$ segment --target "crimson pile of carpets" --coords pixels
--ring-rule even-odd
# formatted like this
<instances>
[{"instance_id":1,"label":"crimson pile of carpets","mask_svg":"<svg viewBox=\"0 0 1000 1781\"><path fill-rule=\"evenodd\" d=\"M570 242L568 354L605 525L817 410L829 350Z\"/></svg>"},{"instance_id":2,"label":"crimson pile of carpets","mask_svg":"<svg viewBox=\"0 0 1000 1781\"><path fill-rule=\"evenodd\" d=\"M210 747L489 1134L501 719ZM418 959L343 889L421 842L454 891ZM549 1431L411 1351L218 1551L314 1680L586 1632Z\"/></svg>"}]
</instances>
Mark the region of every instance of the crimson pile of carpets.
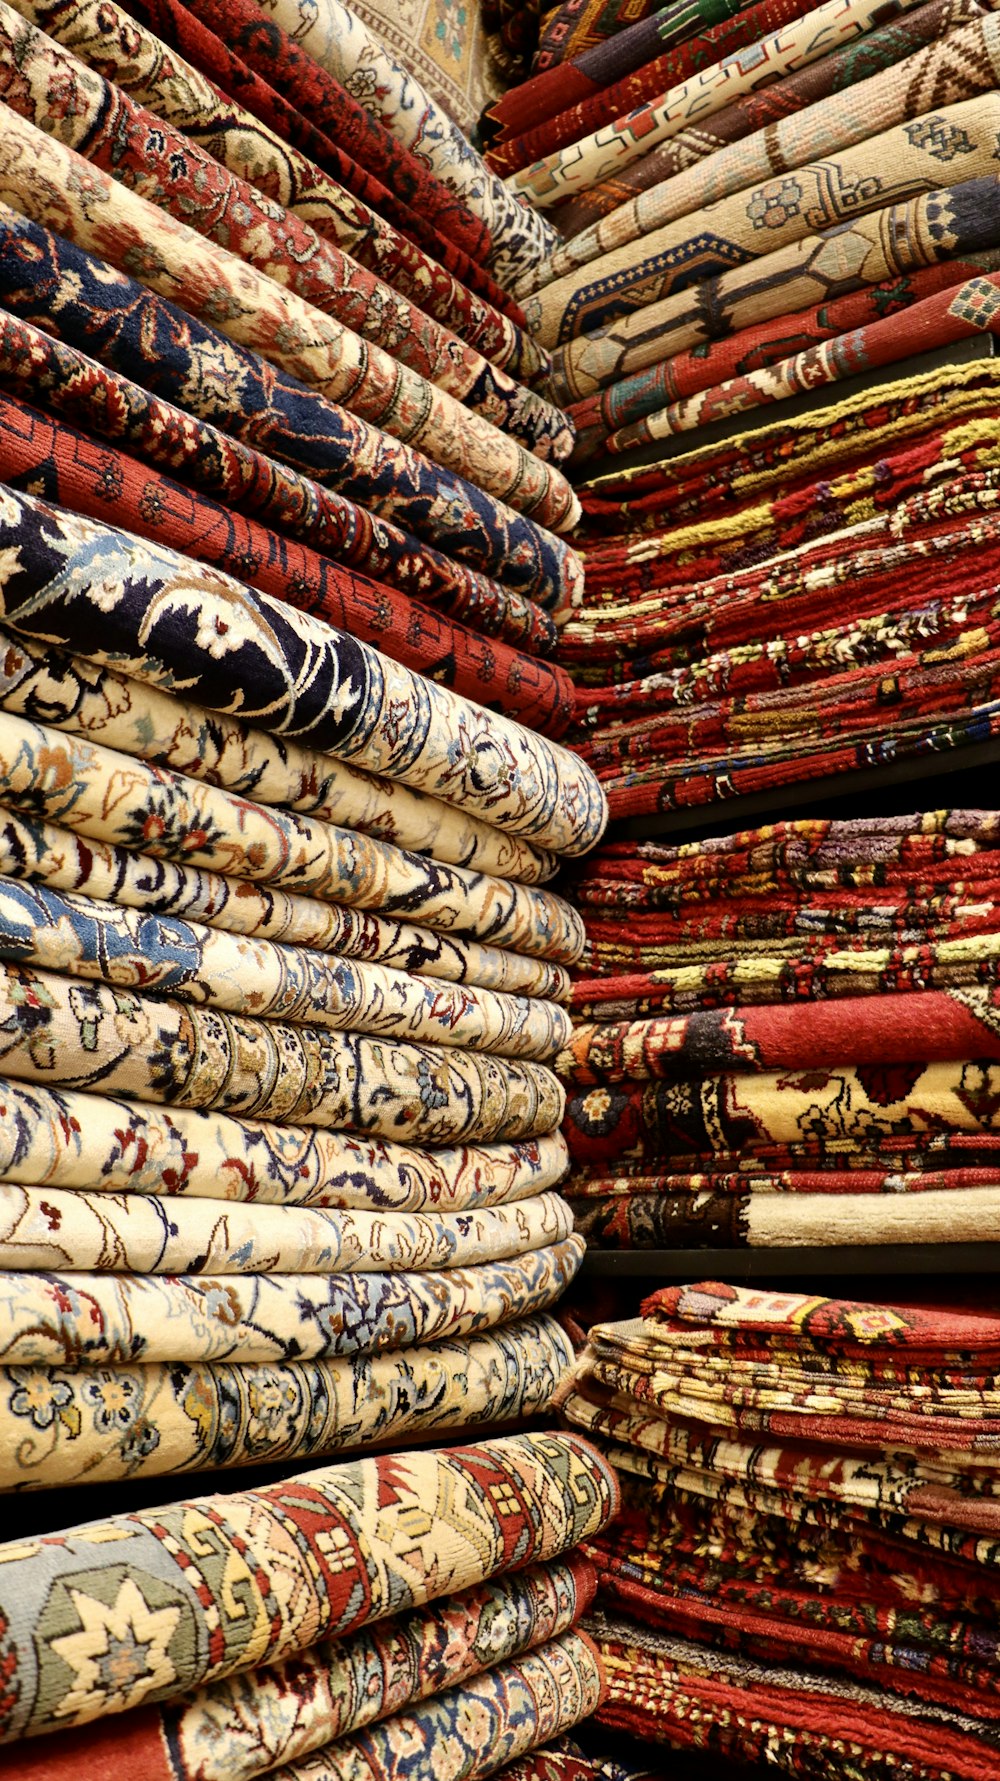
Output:
<instances>
[{"instance_id":1,"label":"crimson pile of carpets","mask_svg":"<svg viewBox=\"0 0 1000 1781\"><path fill-rule=\"evenodd\" d=\"M246 1781L267 1774L279 1781L396 1781L433 1774L437 1781L466 1781L498 1771L513 1781L580 1781L596 1771L572 1765L569 1749L529 1769L518 1760L589 1716L602 1698L603 1678L595 1646L577 1624L594 1597L595 1577L579 1543L598 1534L618 1507L616 1476L596 1450L575 1434L524 1435L447 1451L366 1460L303 1474L277 1485L225 1496L197 1497L0 1547L0 1605L4 1619L4 1690L0 1706L0 1774L25 1781Z\"/></svg>"},{"instance_id":2,"label":"crimson pile of carpets","mask_svg":"<svg viewBox=\"0 0 1000 1781\"><path fill-rule=\"evenodd\" d=\"M1000 371L992 360L923 372L809 415L656 465L601 479L584 489L586 599L564 628L560 656L577 682L577 723L570 740L603 781L613 816L660 822L676 810L789 791L854 773L862 790L868 770L890 763L920 763L995 738L1000 728L995 555L997 548L995 417Z\"/></svg>"},{"instance_id":3,"label":"crimson pile of carpets","mask_svg":"<svg viewBox=\"0 0 1000 1781\"><path fill-rule=\"evenodd\" d=\"M1000 24L979 0L898 1L888 8L871 0L753 0L674 0L634 23L601 8L613 30L604 42L561 57L490 108L488 163L557 224L563 242L514 285L536 338L553 351L553 389L580 428L577 462L602 449L616 454L957 339L991 325L998 303L998 218L994 152L1000 66Z\"/></svg>"},{"instance_id":4,"label":"crimson pile of carpets","mask_svg":"<svg viewBox=\"0 0 1000 1781\"><path fill-rule=\"evenodd\" d=\"M633 1321L596 1325L566 1410L618 1467L624 1510L615 1524L584 1547L599 1569L598 1613L588 1622L608 1671L608 1693L598 1718L649 1741L762 1762L798 1777L909 1777L913 1781L993 1781L1000 1767L999 1627L997 1586L1000 1323L992 1313L864 1303L706 1283L657 1291Z\"/></svg>"},{"instance_id":5,"label":"crimson pile of carpets","mask_svg":"<svg viewBox=\"0 0 1000 1781\"><path fill-rule=\"evenodd\" d=\"M505 292L552 235L490 175L454 126L340 0L306 8L139 0L130 14L109 0L22 0L0 12L0 1490L94 1482L307 1458L461 1428L517 1423L547 1410L571 1352L550 1311L584 1251L556 1187L566 1167L562 1089L550 1065L568 1036L567 971L584 946L580 917L547 887L559 863L599 838L606 806L594 774L550 737L566 725L569 680L548 658L582 571L563 537L579 505L560 469L573 429L536 388L547 364Z\"/></svg>"},{"instance_id":6,"label":"crimson pile of carpets","mask_svg":"<svg viewBox=\"0 0 1000 1781\"><path fill-rule=\"evenodd\" d=\"M610 843L576 871L573 894L585 918L588 951L572 989L573 1035L556 1062L569 1096L563 1128L574 1166L564 1188L580 1231L600 1249L1000 1241L1000 820L996 813L959 810L892 818L793 822L684 845Z\"/></svg>"}]
</instances>

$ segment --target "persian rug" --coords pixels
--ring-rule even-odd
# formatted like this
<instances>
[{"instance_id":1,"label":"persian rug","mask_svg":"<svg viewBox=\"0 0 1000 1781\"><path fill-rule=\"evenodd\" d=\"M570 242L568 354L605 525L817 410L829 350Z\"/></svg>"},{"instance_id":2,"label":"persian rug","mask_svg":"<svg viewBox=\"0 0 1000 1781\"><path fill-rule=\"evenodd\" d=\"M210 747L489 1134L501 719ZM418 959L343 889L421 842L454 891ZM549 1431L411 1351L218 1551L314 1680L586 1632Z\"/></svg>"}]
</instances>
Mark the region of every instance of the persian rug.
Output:
<instances>
[{"instance_id":1,"label":"persian rug","mask_svg":"<svg viewBox=\"0 0 1000 1781\"><path fill-rule=\"evenodd\" d=\"M614 1474L592 1446L574 1434L525 1434L456 1450L367 1459L317 1471L256 1491L193 1500L29 1541L3 1551L3 1604L11 1666L20 1686L5 1695L4 1742L172 1699L263 1664L278 1663L325 1641L487 1581L500 1572L556 1558L602 1527L619 1503ZM131 1635L135 1656L129 1667L103 1679L95 1657Z\"/></svg>"},{"instance_id":2,"label":"persian rug","mask_svg":"<svg viewBox=\"0 0 1000 1781\"><path fill-rule=\"evenodd\" d=\"M652 1741L744 1762L760 1761L791 1775L809 1774L825 1781L854 1772L889 1781L903 1770L916 1781L987 1781L997 1765L993 1728L973 1716L922 1707L854 1681L846 1682L805 1669L763 1664L687 1640L661 1636L633 1621L603 1617L593 1626L608 1679L608 1696L600 1715L603 1723Z\"/></svg>"},{"instance_id":3,"label":"persian rug","mask_svg":"<svg viewBox=\"0 0 1000 1781\"><path fill-rule=\"evenodd\" d=\"M401 1781L418 1763L443 1781L468 1781L484 1776L590 1717L604 1697L604 1676L596 1649L586 1633L575 1629L535 1651L430 1699L419 1707L274 1771L277 1781Z\"/></svg>"},{"instance_id":4,"label":"persian rug","mask_svg":"<svg viewBox=\"0 0 1000 1781\"><path fill-rule=\"evenodd\" d=\"M480 8L437 4L429 0L406 0L399 6L395 0L358 0L355 10L360 18L421 82L446 115L471 139L482 111L501 88L489 49L486 21Z\"/></svg>"},{"instance_id":5,"label":"persian rug","mask_svg":"<svg viewBox=\"0 0 1000 1781\"><path fill-rule=\"evenodd\" d=\"M208 1203L248 1203L256 1207L329 1207L385 1214L450 1213L516 1203L558 1185L568 1167L565 1141L556 1130L538 1139L512 1144L445 1146L432 1151L389 1141L241 1118L200 1109L168 1108L58 1087L31 1086L4 1078L0 1090L0 1171L5 1182L107 1192L119 1198L149 1194Z\"/></svg>"},{"instance_id":6,"label":"persian rug","mask_svg":"<svg viewBox=\"0 0 1000 1781\"><path fill-rule=\"evenodd\" d=\"M31 0L30 18L86 63L206 148L223 165L284 206L307 216L317 230L485 354L529 382L543 369L544 359L523 331L521 311L455 242L436 231L432 223L366 172L299 113L178 0L135 0L128 14L109 1L101 9L90 0Z\"/></svg>"},{"instance_id":7,"label":"persian rug","mask_svg":"<svg viewBox=\"0 0 1000 1781\"><path fill-rule=\"evenodd\" d=\"M487 161L496 171L511 174L572 143L668 91L700 69L711 66L796 18L795 0L756 0L747 8L716 6L717 22L663 51L632 71L519 135L507 136L487 153ZM538 269L524 282L527 290L539 282Z\"/></svg>"},{"instance_id":8,"label":"persian rug","mask_svg":"<svg viewBox=\"0 0 1000 1781\"><path fill-rule=\"evenodd\" d=\"M435 637L435 617L423 617L426 601L478 633L514 644L518 657L517 675L531 681L534 670L520 653L548 655L555 643L555 623L535 600L472 569L285 464L182 410L9 313L0 312L0 384L10 392L5 431L10 451L35 452L30 442L44 424L57 436L60 421L97 440L110 459L127 444L144 472L155 467L209 499L217 498L230 516L240 514L317 550L379 583L380 605L366 617L360 603L352 607L352 630L402 660L404 650L417 650L424 627ZM38 476L48 473L55 450L44 447L30 465ZM580 589L539 589L543 598L561 605ZM503 692L515 713L519 687L508 680ZM146 502L138 512L142 524L152 524L155 504ZM20 401L22 396L45 402L44 416ZM102 478L89 486L93 503L103 496ZM482 661L479 703L490 687ZM113 477L109 499L118 496L123 475ZM411 598L422 606L415 620L412 616ZM434 678L444 677L440 657ZM19 459L9 458L11 473Z\"/></svg>"},{"instance_id":9,"label":"persian rug","mask_svg":"<svg viewBox=\"0 0 1000 1781\"><path fill-rule=\"evenodd\" d=\"M478 1266L484 1262L507 1259L561 1242L571 1229L564 1202L558 1194L539 1194L510 1205L461 1212L408 1214L309 1207L221 1204L189 1197L168 1207L159 1195L109 1196L106 1188L66 1190L4 1184L0 1188L0 1249L5 1267L59 1271L210 1274L219 1276L244 1269L298 1274L386 1272Z\"/></svg>"},{"instance_id":10,"label":"persian rug","mask_svg":"<svg viewBox=\"0 0 1000 1781\"><path fill-rule=\"evenodd\" d=\"M179 296L193 317L220 322L222 335L254 351L331 403L343 402L357 421L428 453L432 460L556 530L573 525L577 510L572 490L558 471L468 407L304 299L153 204L8 108L4 118L3 153L0 157L0 198L40 225L55 223L85 250L105 255L120 269L137 264L144 285L172 298ZM144 253L143 244L156 240L156 254Z\"/></svg>"},{"instance_id":11,"label":"persian rug","mask_svg":"<svg viewBox=\"0 0 1000 1781\"><path fill-rule=\"evenodd\" d=\"M573 107L582 104L637 71L672 45L707 36L713 27L740 8L727 0L675 0L669 5L632 24L619 25L608 39L561 61L558 66L521 81L487 107L482 130L491 145L485 158L490 165L497 149L530 128L547 122Z\"/></svg>"},{"instance_id":12,"label":"persian rug","mask_svg":"<svg viewBox=\"0 0 1000 1781\"><path fill-rule=\"evenodd\" d=\"M564 1093L550 1070L529 1060L508 1060L463 1050L380 1039L228 1013L12 965L0 966L0 1052L4 1072L17 1080L104 1091L163 1104L217 1109L241 1116L351 1130L420 1143L519 1140L543 1135L560 1123Z\"/></svg>"},{"instance_id":13,"label":"persian rug","mask_svg":"<svg viewBox=\"0 0 1000 1781\"><path fill-rule=\"evenodd\" d=\"M970 278L1000 270L1000 252L993 250L978 255L938 262L764 322L680 352L573 405L572 411L578 434L573 463L583 465L598 451L617 456L636 424L657 411L723 385L738 376L765 370L828 340L860 330L885 316L901 314L927 297L956 287Z\"/></svg>"},{"instance_id":14,"label":"persian rug","mask_svg":"<svg viewBox=\"0 0 1000 1781\"><path fill-rule=\"evenodd\" d=\"M9 488L29 490L74 512L111 523L220 568L370 644L407 667L481 704L500 708L542 734L564 734L573 711L573 686L563 669L536 661L488 632L528 630L518 641L549 654L555 640L555 624L533 603L495 588L500 598L473 616L481 635L353 569L343 568L333 557L287 538L164 476L108 443L35 411L14 398L0 395L0 474Z\"/></svg>"},{"instance_id":15,"label":"persian rug","mask_svg":"<svg viewBox=\"0 0 1000 1781\"><path fill-rule=\"evenodd\" d=\"M178 676L190 697L216 709L238 711L243 722L266 717L268 727L460 805L491 823L558 851L583 851L599 838L606 816L604 797L592 773L564 749L421 678L368 646L207 566L195 566L176 553L9 490L0 501L0 532L13 548L0 589L3 622L16 632L101 660L113 654L117 670L152 684ZM103 647L95 647L94 610Z\"/></svg>"},{"instance_id":16,"label":"persian rug","mask_svg":"<svg viewBox=\"0 0 1000 1781\"><path fill-rule=\"evenodd\" d=\"M265 8L277 23L327 74L340 83L405 149L418 150L423 163L484 225L490 244L485 254L486 264L505 288L553 249L557 238L538 211L521 203L488 168L457 126L436 103L420 82L341 0L327 0L303 10L297 0L275 0ZM208 1L198 0L196 11Z\"/></svg>"},{"instance_id":17,"label":"persian rug","mask_svg":"<svg viewBox=\"0 0 1000 1781\"><path fill-rule=\"evenodd\" d=\"M988 175L922 194L836 225L822 234L800 234L787 246L774 248L746 264L718 274L609 322L606 327L568 342L556 353L552 383L561 399L572 401L706 341L939 260L996 247L999 186L995 177Z\"/></svg>"},{"instance_id":18,"label":"persian rug","mask_svg":"<svg viewBox=\"0 0 1000 1781\"><path fill-rule=\"evenodd\" d=\"M525 80L537 46L541 0L483 0L480 11L487 50L498 79L494 81L494 93L510 83ZM487 120L481 117L476 123L476 130L481 137Z\"/></svg>"},{"instance_id":19,"label":"persian rug","mask_svg":"<svg viewBox=\"0 0 1000 1781\"><path fill-rule=\"evenodd\" d=\"M83 66L70 52L5 8L0 15L0 48L5 52L0 94L12 109L136 194L231 253L469 407L544 458L564 459L573 443L565 418L534 392L529 391L316 232L309 224L267 199L100 74Z\"/></svg>"},{"instance_id":20,"label":"persian rug","mask_svg":"<svg viewBox=\"0 0 1000 1781\"><path fill-rule=\"evenodd\" d=\"M573 1359L570 1343L553 1318L543 1316L516 1321L490 1333L407 1347L394 1352L309 1361L114 1364L107 1366L17 1366L0 1371L1 1420L6 1431L0 1489L51 1488L273 1462L314 1462L337 1452L391 1442L393 1448L446 1430L490 1426L547 1413ZM299 1744L308 1709L323 1715L321 1704L296 1691L294 1674L285 1685L284 1713L299 1705L288 1734ZM274 1701L263 1698L253 1737L274 1736ZM317 1743L341 1732L321 1715ZM211 1718L207 1732L231 1709L231 1695ZM225 1748L225 1762L235 1762L232 1741Z\"/></svg>"},{"instance_id":21,"label":"persian rug","mask_svg":"<svg viewBox=\"0 0 1000 1781\"><path fill-rule=\"evenodd\" d=\"M551 605L579 578L579 565L566 543L492 498L463 477L455 477L401 443L382 435L266 361L70 243L4 208L0 209L0 296L5 308L53 333L143 387L341 492L378 516L387 518L459 560Z\"/></svg>"},{"instance_id":22,"label":"persian rug","mask_svg":"<svg viewBox=\"0 0 1000 1781\"><path fill-rule=\"evenodd\" d=\"M636 257L646 257L654 246L647 238L682 218L704 210L760 182L769 193L778 176L807 167L821 155L838 154L904 122L927 116L995 86L1000 59L1000 25L991 13L937 40L911 57L872 76L843 93L834 94L696 163L693 167L655 185L563 246L544 270L546 285L596 261L596 269L618 267L623 248L641 241ZM880 188L877 168L858 188L867 195ZM772 207L759 226L769 231L778 221ZM943 160L948 146L942 142L934 159ZM711 230L719 213L703 220ZM963 152L955 138L952 145L956 154Z\"/></svg>"},{"instance_id":23,"label":"persian rug","mask_svg":"<svg viewBox=\"0 0 1000 1781\"><path fill-rule=\"evenodd\" d=\"M569 241L633 200L640 193L660 184L727 146L828 97L831 93L846 92L862 81L904 60L979 16L978 0L927 0L924 4L889 21L770 85L750 92L701 123L684 130L621 172L554 207L553 220Z\"/></svg>"},{"instance_id":24,"label":"persian rug","mask_svg":"<svg viewBox=\"0 0 1000 1781\"><path fill-rule=\"evenodd\" d=\"M389 846L420 854L422 870L435 861L453 866L467 892L481 869L507 882L516 897L515 886L536 887L552 879L558 863L555 856L441 801L221 713L212 713L169 692L129 679L109 667L98 667L3 632L2 702L9 713L45 717L55 727L78 732L127 754L242 795L345 828ZM577 957L584 941L580 919L563 899L546 903L545 925L550 928L560 908L574 935L573 956ZM132 843L140 852L158 838L154 827ZM43 696L42 677L51 683Z\"/></svg>"},{"instance_id":25,"label":"persian rug","mask_svg":"<svg viewBox=\"0 0 1000 1781\"><path fill-rule=\"evenodd\" d=\"M510 944L530 956L571 961L583 950L583 926L573 908L548 892L429 861L383 842L272 806L255 805L212 784L210 768L201 781L158 768L72 734L81 725L79 712L64 734L25 722L8 711L0 713L6 805L29 816L45 810L76 834L179 862L231 871L235 866L253 883L304 892L323 901L401 910L444 930L486 936L494 947ZM141 697L127 714L132 720L147 707ZM109 804L108 785L115 787L116 802Z\"/></svg>"},{"instance_id":26,"label":"persian rug","mask_svg":"<svg viewBox=\"0 0 1000 1781\"><path fill-rule=\"evenodd\" d=\"M300 1363L365 1356L447 1338L472 1336L551 1309L576 1275L584 1250L583 1240L573 1234L554 1246L474 1268L392 1274L322 1275L183 1275L145 1278L126 1274L6 1274L0 1282L0 1347L6 1367L36 1369L105 1368L230 1362L241 1366L284 1363L291 1353Z\"/></svg>"},{"instance_id":27,"label":"persian rug","mask_svg":"<svg viewBox=\"0 0 1000 1781\"><path fill-rule=\"evenodd\" d=\"M105 842L87 840L58 825L38 822L0 807L0 869L12 879L42 883L113 903L118 908L141 912L140 920L192 917L231 936L251 936L363 960L376 959L388 968L453 983L467 983L519 996L569 999L568 975L564 967L386 917L280 891Z\"/></svg>"},{"instance_id":28,"label":"persian rug","mask_svg":"<svg viewBox=\"0 0 1000 1781\"><path fill-rule=\"evenodd\" d=\"M88 1764L95 1775L101 1762L114 1764L123 1781L247 1781L278 1763L298 1757L412 1704L437 1695L555 1638L575 1624L594 1598L593 1567L577 1553L566 1559L505 1576L337 1641L321 1643L289 1660L234 1676L169 1702L35 1741L20 1753L23 1781L61 1781ZM0 1775L8 1769L9 1758L0 1756Z\"/></svg>"},{"instance_id":29,"label":"persian rug","mask_svg":"<svg viewBox=\"0 0 1000 1781\"><path fill-rule=\"evenodd\" d=\"M652 101L579 139L569 147L543 157L510 178L510 189L544 210L573 193L592 186L645 155L685 127L694 118L705 119L744 93L779 79L784 74L815 60L885 20L885 7L875 7L870 0L825 0L814 11L689 77ZM908 11L905 0L893 0L893 10Z\"/></svg>"},{"instance_id":30,"label":"persian rug","mask_svg":"<svg viewBox=\"0 0 1000 1781\"><path fill-rule=\"evenodd\" d=\"M419 211L434 224L436 235L450 235L473 261L488 262L492 242L489 228L464 200L438 178L424 155L410 153L410 145L400 141L331 70L318 63L300 31L287 31L279 17L269 17L248 0L240 0L229 13L210 0L200 0L189 8L202 25L227 43L241 60L332 142L349 144L352 157L383 186L402 196L411 211ZM370 36L360 18L355 21L359 33Z\"/></svg>"}]
</instances>

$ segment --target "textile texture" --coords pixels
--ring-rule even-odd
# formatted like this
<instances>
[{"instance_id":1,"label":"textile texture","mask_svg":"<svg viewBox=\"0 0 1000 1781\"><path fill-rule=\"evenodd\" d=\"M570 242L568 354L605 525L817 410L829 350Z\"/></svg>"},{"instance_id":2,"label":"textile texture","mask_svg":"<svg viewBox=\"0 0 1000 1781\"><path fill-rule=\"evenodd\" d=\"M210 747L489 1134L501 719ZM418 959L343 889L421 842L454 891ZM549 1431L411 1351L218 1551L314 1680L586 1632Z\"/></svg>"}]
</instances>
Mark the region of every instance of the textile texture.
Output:
<instances>
[{"instance_id":1,"label":"textile texture","mask_svg":"<svg viewBox=\"0 0 1000 1781\"><path fill-rule=\"evenodd\" d=\"M1000 1229L991 1105L996 1045L996 821L988 812L951 811L853 822L800 821L683 846L613 844L579 871L574 889L585 916L588 949L573 989L575 1030L555 1065L569 1093L564 1131L575 1166L565 1187L579 1231L596 1247L705 1247L977 1241Z\"/></svg>"},{"instance_id":2,"label":"textile texture","mask_svg":"<svg viewBox=\"0 0 1000 1781\"><path fill-rule=\"evenodd\" d=\"M5 1742L167 1700L265 1664L280 1662L327 1640L487 1581L501 1571L554 1559L600 1528L618 1505L613 1472L590 1446L575 1435L521 1435L453 1451L365 1459L243 1494L201 1499L96 1523L6 1550L3 1570L8 1649L21 1689L8 1691L3 1729ZM104 1679L94 1657L133 1630L133 1662Z\"/></svg>"},{"instance_id":3,"label":"textile texture","mask_svg":"<svg viewBox=\"0 0 1000 1781\"><path fill-rule=\"evenodd\" d=\"M785 1762L811 1751L813 1773L836 1774L840 1757L855 1766L870 1753L887 1774L912 1759L914 1774L986 1777L996 1753L995 1472L998 1404L994 1387L995 1320L986 1312L848 1301L704 1283L656 1292L633 1322L596 1326L568 1408L570 1420L593 1431L623 1471L624 1514L588 1551L597 1561L603 1612L593 1627L610 1654L608 1721L639 1734L754 1758L782 1749Z\"/></svg>"}]
</instances>

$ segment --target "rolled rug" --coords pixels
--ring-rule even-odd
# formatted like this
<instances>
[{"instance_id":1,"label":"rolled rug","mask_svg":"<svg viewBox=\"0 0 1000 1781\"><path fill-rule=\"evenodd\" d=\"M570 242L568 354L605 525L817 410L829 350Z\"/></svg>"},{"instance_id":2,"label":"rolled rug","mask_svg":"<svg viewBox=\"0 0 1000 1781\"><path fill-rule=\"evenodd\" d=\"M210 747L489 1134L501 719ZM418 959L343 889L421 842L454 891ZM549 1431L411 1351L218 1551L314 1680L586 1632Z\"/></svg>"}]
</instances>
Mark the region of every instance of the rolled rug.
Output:
<instances>
[{"instance_id":1,"label":"rolled rug","mask_svg":"<svg viewBox=\"0 0 1000 1781\"><path fill-rule=\"evenodd\" d=\"M86 1526L22 1546L2 1568L11 1652L24 1687L9 1708L1 1731L5 1742L177 1697L201 1685L295 1655L321 1642L483 1582L507 1568L555 1559L602 1525L618 1506L612 1470L580 1436L551 1434L516 1436L450 1452L368 1459L318 1471L258 1491L203 1499ZM130 1673L102 1684L90 1653L93 1634L103 1628L105 1650L119 1622L143 1640Z\"/></svg>"},{"instance_id":2,"label":"rolled rug","mask_svg":"<svg viewBox=\"0 0 1000 1781\"><path fill-rule=\"evenodd\" d=\"M248 1781L281 1760L305 1755L372 1722L493 1668L508 1659L548 1642L573 1625L592 1600L595 1580L591 1565L577 1554L447 1597L428 1607L395 1616L383 1625L315 1646L292 1659L241 1674L172 1701L34 1741L19 1753L22 1781L59 1781L86 1766L95 1777L111 1764L124 1781ZM0 1775L10 1772L11 1755L0 1754Z\"/></svg>"}]
</instances>

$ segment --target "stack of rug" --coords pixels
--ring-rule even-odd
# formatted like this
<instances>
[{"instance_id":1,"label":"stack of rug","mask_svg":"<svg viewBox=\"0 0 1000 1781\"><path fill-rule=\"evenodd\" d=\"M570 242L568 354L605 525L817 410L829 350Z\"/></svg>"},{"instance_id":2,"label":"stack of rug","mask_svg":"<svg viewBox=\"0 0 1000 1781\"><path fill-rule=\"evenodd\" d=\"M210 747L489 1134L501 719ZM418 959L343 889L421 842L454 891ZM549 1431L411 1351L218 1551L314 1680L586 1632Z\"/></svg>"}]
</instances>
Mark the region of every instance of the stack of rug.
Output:
<instances>
[{"instance_id":1,"label":"stack of rug","mask_svg":"<svg viewBox=\"0 0 1000 1781\"><path fill-rule=\"evenodd\" d=\"M537 339L554 351L553 388L581 426L580 458L610 439L612 450L700 425L701 421L947 342L954 330L950 298L971 272L996 270L998 237L994 155L1000 42L997 20L978 0L897 0L889 9L873 0L759 0L744 6L733 0L675 0L642 21L617 24L610 38L541 71L491 108L489 164L557 224L564 239L552 254L520 275L515 287ZM870 287L948 261L887 302L904 316L890 322ZM672 358L704 342L703 376L674 384ZM854 314L814 312L824 298L863 292ZM742 342L716 363L707 344L743 334ZM759 325L780 321L784 327L767 350Z\"/></svg>"},{"instance_id":2,"label":"stack of rug","mask_svg":"<svg viewBox=\"0 0 1000 1781\"><path fill-rule=\"evenodd\" d=\"M586 921L588 954L573 987L574 1035L556 1062L569 1094L564 1130L575 1167L565 1186L579 1229L595 1247L709 1247L1000 1241L1000 818L993 812L949 811L907 817L787 823L679 847L622 843L606 846L580 869L573 889Z\"/></svg>"},{"instance_id":3,"label":"stack of rug","mask_svg":"<svg viewBox=\"0 0 1000 1781\"><path fill-rule=\"evenodd\" d=\"M573 1434L524 1435L456 1450L368 1460L312 1472L257 1491L188 1500L0 1547L0 1602L5 1626L0 1774L28 1781L246 1781L267 1773L279 1781L392 1781L433 1773L437 1781L465 1781L500 1770L589 1717L602 1695L602 1674L594 1646L577 1624L594 1596L594 1573L578 1546L598 1534L618 1507L615 1475L593 1447ZM565 1765L536 1773L576 1779Z\"/></svg>"},{"instance_id":4,"label":"stack of rug","mask_svg":"<svg viewBox=\"0 0 1000 1781\"><path fill-rule=\"evenodd\" d=\"M1000 1325L994 1314L842 1301L710 1284L667 1288L646 1300L639 1320L596 1326L567 1409L571 1420L599 1441L622 1475L623 1515L585 1549L599 1567L598 1615L589 1624L607 1668L609 1693L598 1717L643 1739L765 1762L793 1775L907 1777L918 1781L990 1781L1000 1766L997 1567Z\"/></svg>"},{"instance_id":5,"label":"stack of rug","mask_svg":"<svg viewBox=\"0 0 1000 1781\"><path fill-rule=\"evenodd\" d=\"M176 1L0 0L0 1260L0 1490L285 1460L544 1412L570 1357L566 1337L546 1313L575 1271L583 1248L556 1188L566 1165L562 1090L549 1065L568 1036L567 971L584 945L580 917L545 887L560 861L599 838L606 804L592 772L553 741L570 716L571 683L549 658L582 572L563 538L579 506L560 469L574 430L538 389L548 364L505 290L552 245L552 232L492 178L454 125L340 0L309 7Z\"/></svg>"},{"instance_id":6,"label":"stack of rug","mask_svg":"<svg viewBox=\"0 0 1000 1781\"><path fill-rule=\"evenodd\" d=\"M612 815L660 822L675 810L770 793L855 773L863 790L865 773L886 763L913 763L993 739L1000 731L1000 685L995 574L998 534L995 417L1000 370L992 360L930 370L793 421L592 484L584 494L588 520L585 603L565 627L560 654L577 682L577 726L570 738L606 786Z\"/></svg>"},{"instance_id":7,"label":"stack of rug","mask_svg":"<svg viewBox=\"0 0 1000 1781\"><path fill-rule=\"evenodd\" d=\"M0 702L0 1001L3 1128L0 1199L1 1486L67 1482L285 1457L543 1409L567 1361L566 1339L543 1313L574 1272L581 1247L554 1187L564 1169L561 1086L548 1067L570 1024L556 1000L584 940L578 915L539 883L553 868L547 849L586 846L602 822L596 785L565 751L417 677L349 637L176 554L9 490L0 499L4 655Z\"/></svg>"}]
</instances>

